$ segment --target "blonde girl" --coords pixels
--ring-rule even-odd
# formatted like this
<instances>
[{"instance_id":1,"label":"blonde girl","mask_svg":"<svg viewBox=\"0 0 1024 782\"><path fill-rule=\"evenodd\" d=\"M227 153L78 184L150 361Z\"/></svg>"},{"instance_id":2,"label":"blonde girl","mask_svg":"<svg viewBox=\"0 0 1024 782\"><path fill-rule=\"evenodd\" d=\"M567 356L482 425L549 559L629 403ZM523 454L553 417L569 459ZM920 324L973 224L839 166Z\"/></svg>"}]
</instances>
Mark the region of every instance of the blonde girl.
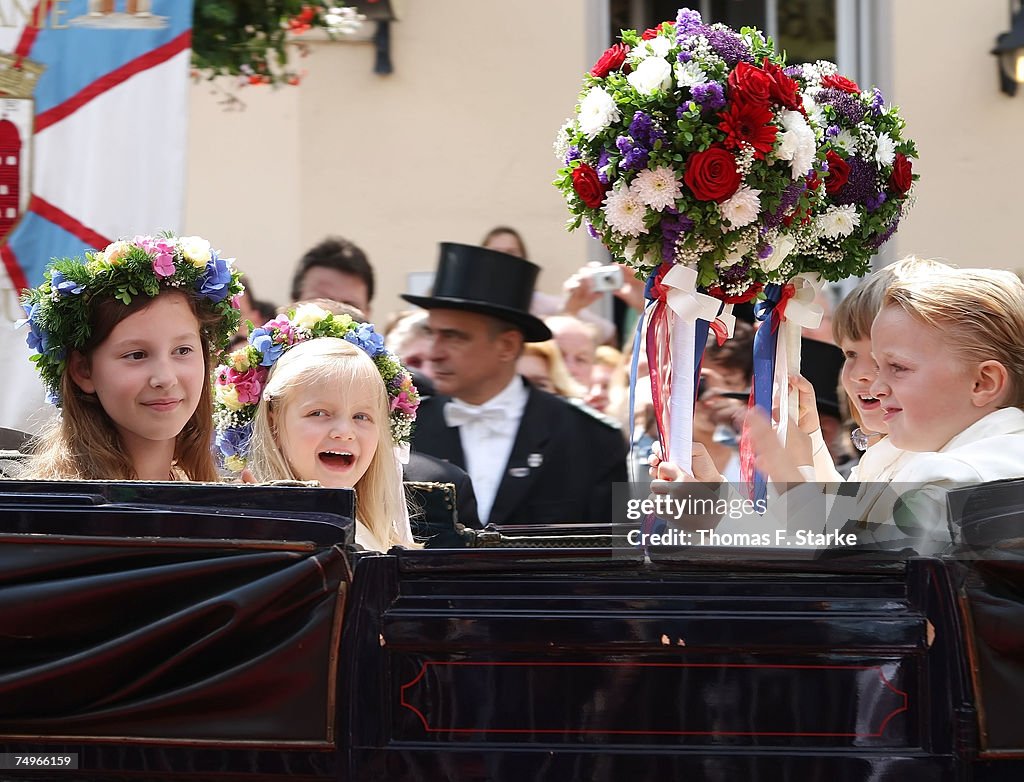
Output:
<instances>
[{"instance_id":1,"label":"blonde girl","mask_svg":"<svg viewBox=\"0 0 1024 782\"><path fill-rule=\"evenodd\" d=\"M209 445L212 437L212 400L209 379L216 354L225 347L240 318L234 300L242 290L238 273L202 238L164 235L115 242L100 253L86 253L86 260L62 259L47 267L45 283L23 295L29 346L38 351L34 360L53 402L61 408L61 417L42 435L27 470L27 477L46 479L215 481L219 478Z\"/></svg>"},{"instance_id":2,"label":"blonde girl","mask_svg":"<svg viewBox=\"0 0 1024 782\"><path fill-rule=\"evenodd\" d=\"M396 445L407 441L418 400L408 374L394 356L383 348L383 341L370 324L357 324L347 315L336 316L315 305L304 305L254 331L248 348L235 352L217 374L219 444L234 469L245 463L256 481L292 480L315 481L326 487L356 489L356 542L367 550L386 551L396 545L412 545Z\"/></svg>"}]
</instances>

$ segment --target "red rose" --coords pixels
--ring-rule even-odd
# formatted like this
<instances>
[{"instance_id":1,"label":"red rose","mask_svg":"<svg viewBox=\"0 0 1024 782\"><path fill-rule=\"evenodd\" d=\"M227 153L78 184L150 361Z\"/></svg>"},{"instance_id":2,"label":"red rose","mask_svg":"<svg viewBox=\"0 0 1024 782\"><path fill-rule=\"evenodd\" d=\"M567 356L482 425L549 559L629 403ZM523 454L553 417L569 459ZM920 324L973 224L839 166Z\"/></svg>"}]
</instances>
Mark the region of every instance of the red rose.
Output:
<instances>
[{"instance_id":1,"label":"red rose","mask_svg":"<svg viewBox=\"0 0 1024 782\"><path fill-rule=\"evenodd\" d=\"M841 75L831 75L822 78L821 82L823 87L828 87L838 89L851 94L860 94L860 89L856 83Z\"/></svg>"},{"instance_id":2,"label":"red rose","mask_svg":"<svg viewBox=\"0 0 1024 782\"><path fill-rule=\"evenodd\" d=\"M763 62L763 68L771 83L770 95L772 100L791 110L802 110L802 99L799 94L799 87L795 81L784 73L783 69L765 58Z\"/></svg>"},{"instance_id":3,"label":"red rose","mask_svg":"<svg viewBox=\"0 0 1024 782\"><path fill-rule=\"evenodd\" d=\"M764 71L746 62L740 62L729 75L727 81L730 99L735 102L741 102L765 106L771 98L772 80Z\"/></svg>"},{"instance_id":4,"label":"red rose","mask_svg":"<svg viewBox=\"0 0 1024 782\"><path fill-rule=\"evenodd\" d=\"M901 195L906 194L910 189L913 183L912 163L903 153L896 153L893 170L889 178L889 184L892 189Z\"/></svg>"},{"instance_id":5,"label":"red rose","mask_svg":"<svg viewBox=\"0 0 1024 782\"><path fill-rule=\"evenodd\" d=\"M850 165L840 156L836 152L829 150L826 156L829 169L827 177L825 181L826 185L826 192L831 195L835 194L847 183L850 173Z\"/></svg>"},{"instance_id":6,"label":"red rose","mask_svg":"<svg viewBox=\"0 0 1024 782\"><path fill-rule=\"evenodd\" d=\"M756 159L764 159L766 153L772 150L777 137L778 128L771 123L773 115L767 104L734 101L727 110L719 113L721 121L717 127L727 134L724 144L730 148L740 148L743 142L748 142L753 148Z\"/></svg>"},{"instance_id":7,"label":"red rose","mask_svg":"<svg viewBox=\"0 0 1024 782\"><path fill-rule=\"evenodd\" d=\"M741 182L741 176L738 170L735 157L721 145L715 145L706 150L692 153L689 158L683 180L698 200L722 202L726 200L736 192Z\"/></svg>"},{"instance_id":8,"label":"red rose","mask_svg":"<svg viewBox=\"0 0 1024 782\"><path fill-rule=\"evenodd\" d=\"M606 186L602 184L595 169L588 165L583 164L573 170L571 174L574 190L587 207L594 209L599 208L603 203L606 191Z\"/></svg>"},{"instance_id":9,"label":"red rose","mask_svg":"<svg viewBox=\"0 0 1024 782\"><path fill-rule=\"evenodd\" d=\"M642 34L641 39L647 41L645 40L650 40L657 36L662 30L666 22L662 22L654 28L649 28Z\"/></svg>"},{"instance_id":10,"label":"red rose","mask_svg":"<svg viewBox=\"0 0 1024 782\"><path fill-rule=\"evenodd\" d=\"M618 43L606 50L601 56L595 65L590 71L590 75L596 78L602 78L607 76L611 72L619 69L622 65L629 51L629 47L622 43Z\"/></svg>"}]
</instances>

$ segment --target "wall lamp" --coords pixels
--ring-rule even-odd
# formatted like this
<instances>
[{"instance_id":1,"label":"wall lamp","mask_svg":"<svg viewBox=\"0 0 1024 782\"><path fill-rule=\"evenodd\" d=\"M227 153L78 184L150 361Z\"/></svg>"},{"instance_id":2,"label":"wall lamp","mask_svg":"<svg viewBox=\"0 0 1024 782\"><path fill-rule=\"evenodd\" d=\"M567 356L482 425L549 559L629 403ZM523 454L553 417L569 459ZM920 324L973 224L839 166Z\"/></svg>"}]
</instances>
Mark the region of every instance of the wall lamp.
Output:
<instances>
[{"instance_id":1,"label":"wall lamp","mask_svg":"<svg viewBox=\"0 0 1024 782\"><path fill-rule=\"evenodd\" d=\"M997 38L995 47L991 53L997 56L999 65L1000 87L1005 94L1012 96L1016 95L1019 84L1024 83L1024 12L1020 0L1011 0L1011 31L1000 34Z\"/></svg>"},{"instance_id":2,"label":"wall lamp","mask_svg":"<svg viewBox=\"0 0 1024 782\"><path fill-rule=\"evenodd\" d=\"M391 0L350 0L349 4L355 7L357 12L365 16L367 21L376 23L376 31L373 37L375 48L375 55L374 73L381 75L387 75L392 73L390 23L398 19L398 15Z\"/></svg>"}]
</instances>

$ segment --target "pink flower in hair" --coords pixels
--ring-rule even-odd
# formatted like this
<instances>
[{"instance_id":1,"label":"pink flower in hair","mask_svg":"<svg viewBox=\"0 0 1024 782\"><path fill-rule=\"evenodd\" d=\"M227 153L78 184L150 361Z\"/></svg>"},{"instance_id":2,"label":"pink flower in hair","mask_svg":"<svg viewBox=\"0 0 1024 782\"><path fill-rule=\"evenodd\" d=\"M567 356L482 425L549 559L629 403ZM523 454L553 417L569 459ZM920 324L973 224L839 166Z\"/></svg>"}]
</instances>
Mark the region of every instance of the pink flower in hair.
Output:
<instances>
[{"instance_id":1,"label":"pink flower in hair","mask_svg":"<svg viewBox=\"0 0 1024 782\"><path fill-rule=\"evenodd\" d=\"M419 405L418 401L413 402L408 396L407 392L403 390L391 401L390 409L393 411L397 409L403 413L409 415L414 415Z\"/></svg>"},{"instance_id":2,"label":"pink flower in hair","mask_svg":"<svg viewBox=\"0 0 1024 782\"><path fill-rule=\"evenodd\" d=\"M234 384L238 397L238 401L244 405L258 403L261 395L266 372L258 369L250 369L243 373L239 373L233 369L228 369L227 374L228 382Z\"/></svg>"}]
</instances>

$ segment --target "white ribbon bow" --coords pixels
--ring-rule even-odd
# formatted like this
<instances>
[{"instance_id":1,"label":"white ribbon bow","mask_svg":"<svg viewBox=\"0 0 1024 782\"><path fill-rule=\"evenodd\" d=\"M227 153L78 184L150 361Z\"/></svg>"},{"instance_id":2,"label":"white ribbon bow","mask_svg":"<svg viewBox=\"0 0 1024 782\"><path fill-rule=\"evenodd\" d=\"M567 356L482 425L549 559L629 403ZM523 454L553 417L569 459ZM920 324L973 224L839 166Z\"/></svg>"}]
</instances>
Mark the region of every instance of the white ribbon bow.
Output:
<instances>
[{"instance_id":1,"label":"white ribbon bow","mask_svg":"<svg viewBox=\"0 0 1024 782\"><path fill-rule=\"evenodd\" d=\"M448 427L458 427L471 422L478 421L485 423L489 429L500 434L508 417L507 411L500 407L490 407L473 405L453 399L446 403L444 410L445 421Z\"/></svg>"},{"instance_id":2,"label":"white ribbon bow","mask_svg":"<svg viewBox=\"0 0 1024 782\"><path fill-rule=\"evenodd\" d=\"M661 285L669 289L666 296L666 303L677 316L690 323L694 323L699 319L711 322L715 320L721 307L721 300L696 291L697 270L677 263L662 278Z\"/></svg>"}]
</instances>

